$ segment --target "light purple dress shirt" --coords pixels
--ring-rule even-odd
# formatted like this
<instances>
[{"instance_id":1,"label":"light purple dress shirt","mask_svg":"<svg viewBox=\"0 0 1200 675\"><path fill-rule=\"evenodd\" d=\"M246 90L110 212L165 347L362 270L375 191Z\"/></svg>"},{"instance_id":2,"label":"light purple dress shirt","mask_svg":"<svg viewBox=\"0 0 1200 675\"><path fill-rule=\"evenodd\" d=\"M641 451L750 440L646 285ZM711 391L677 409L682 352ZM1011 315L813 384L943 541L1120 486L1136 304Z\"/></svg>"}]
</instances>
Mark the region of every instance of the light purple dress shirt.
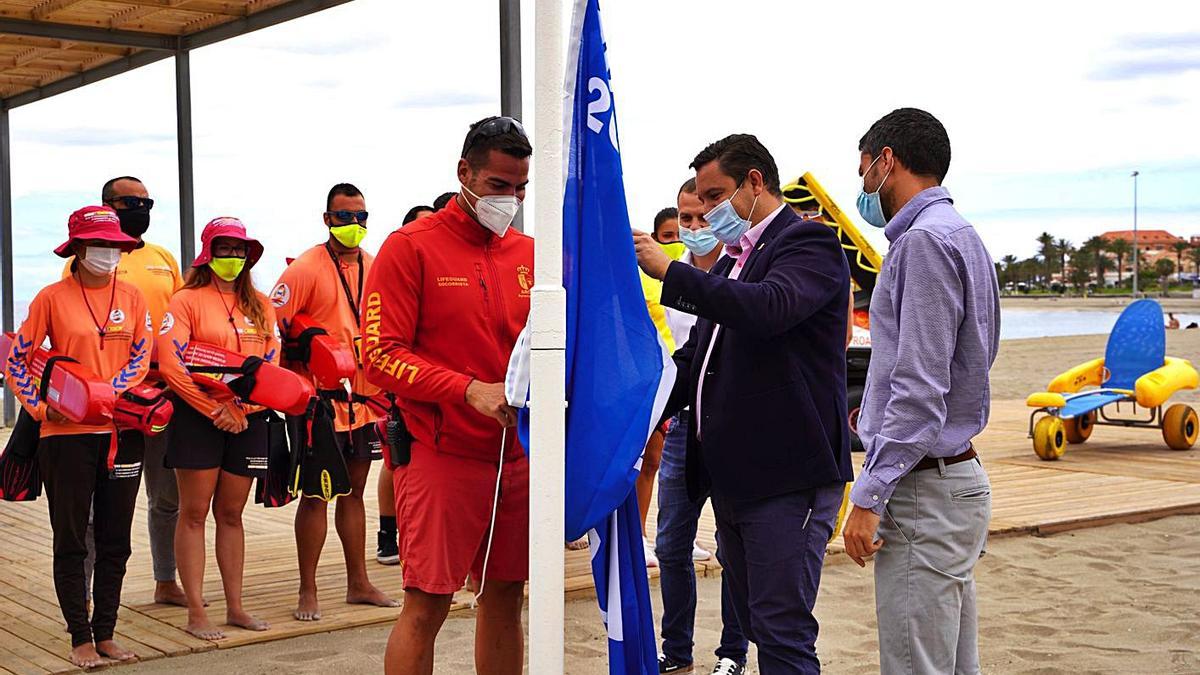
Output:
<instances>
[{"instance_id":1,"label":"light purple dress shirt","mask_svg":"<svg viewBox=\"0 0 1200 675\"><path fill-rule=\"evenodd\" d=\"M899 481L924 457L944 458L963 453L987 424L990 405L989 370L998 352L1000 321L999 293L993 261L974 228L957 213L948 192L940 186L921 191L894 216L884 231L891 244L872 295L870 314L872 354L857 431L867 451L864 468L851 490L851 502L880 514Z\"/></svg>"}]
</instances>

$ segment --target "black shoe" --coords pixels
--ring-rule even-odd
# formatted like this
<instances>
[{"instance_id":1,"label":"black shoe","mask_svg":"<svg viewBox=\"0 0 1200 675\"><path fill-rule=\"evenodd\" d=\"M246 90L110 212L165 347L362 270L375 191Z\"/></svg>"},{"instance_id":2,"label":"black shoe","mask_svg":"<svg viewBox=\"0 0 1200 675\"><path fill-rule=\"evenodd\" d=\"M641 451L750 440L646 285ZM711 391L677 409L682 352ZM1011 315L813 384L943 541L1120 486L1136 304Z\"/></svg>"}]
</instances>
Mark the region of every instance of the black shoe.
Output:
<instances>
[{"instance_id":1,"label":"black shoe","mask_svg":"<svg viewBox=\"0 0 1200 675\"><path fill-rule=\"evenodd\" d=\"M689 673L693 672L693 664L685 664L679 663L670 658L665 655L660 654L658 658L658 671L660 675L666 673Z\"/></svg>"},{"instance_id":2,"label":"black shoe","mask_svg":"<svg viewBox=\"0 0 1200 675\"><path fill-rule=\"evenodd\" d=\"M721 658L713 668L711 675L744 675L745 671L745 665L736 662L728 658Z\"/></svg>"},{"instance_id":3,"label":"black shoe","mask_svg":"<svg viewBox=\"0 0 1200 675\"><path fill-rule=\"evenodd\" d=\"M395 565L399 564L400 560L397 541L397 536L395 532L390 533L380 530L377 534L377 552L376 559L380 564L389 565Z\"/></svg>"}]
</instances>

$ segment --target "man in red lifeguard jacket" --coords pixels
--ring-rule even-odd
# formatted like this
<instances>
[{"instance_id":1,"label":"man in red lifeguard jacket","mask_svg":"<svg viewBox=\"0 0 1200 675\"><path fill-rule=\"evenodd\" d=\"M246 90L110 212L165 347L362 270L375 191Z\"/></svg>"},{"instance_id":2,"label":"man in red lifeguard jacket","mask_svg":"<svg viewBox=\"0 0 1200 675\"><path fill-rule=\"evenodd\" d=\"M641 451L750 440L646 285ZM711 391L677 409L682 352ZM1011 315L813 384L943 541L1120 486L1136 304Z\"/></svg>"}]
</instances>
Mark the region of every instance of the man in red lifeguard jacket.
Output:
<instances>
[{"instance_id":1,"label":"man in red lifeguard jacket","mask_svg":"<svg viewBox=\"0 0 1200 675\"><path fill-rule=\"evenodd\" d=\"M524 660L521 615L524 583L528 576L528 464L514 432L504 433L516 420L504 396L504 380L510 353L528 317L533 276L533 239L509 228L524 197L532 149L519 123L510 118L493 116L471 126L456 169L462 190L441 211L396 230L386 241L367 280L364 308L364 366L369 380L396 396L413 439L409 462L394 472L405 595L403 611L389 639L385 661L386 674L433 673L434 642L450 607L453 594L469 573L480 590L475 657L478 672L519 674Z\"/></svg>"}]
</instances>

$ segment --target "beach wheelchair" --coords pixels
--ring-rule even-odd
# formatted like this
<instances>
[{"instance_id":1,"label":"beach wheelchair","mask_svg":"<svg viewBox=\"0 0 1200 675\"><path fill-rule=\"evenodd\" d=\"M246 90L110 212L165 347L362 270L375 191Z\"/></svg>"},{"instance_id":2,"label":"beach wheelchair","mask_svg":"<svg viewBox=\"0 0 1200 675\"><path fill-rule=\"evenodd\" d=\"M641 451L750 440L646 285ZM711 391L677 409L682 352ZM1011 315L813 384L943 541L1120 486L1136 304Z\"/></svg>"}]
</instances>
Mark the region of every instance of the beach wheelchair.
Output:
<instances>
[{"instance_id":1,"label":"beach wheelchair","mask_svg":"<svg viewBox=\"0 0 1200 675\"><path fill-rule=\"evenodd\" d=\"M1143 299L1132 303L1122 312L1108 339L1105 356L1079 365L1055 377L1044 392L1032 394L1026 404L1035 409L1030 416L1029 434L1036 454L1043 460L1057 460L1065 453L1066 445L1086 442L1096 425L1160 429L1166 443L1171 449L1188 450L1195 444L1200 433L1200 420L1192 406L1177 403L1163 410L1163 406L1174 393L1200 385L1200 375L1188 360L1165 356L1165 331L1161 306L1155 300ZM1131 405L1131 417L1122 417L1121 404ZM1098 387L1083 392L1084 387Z\"/></svg>"}]
</instances>

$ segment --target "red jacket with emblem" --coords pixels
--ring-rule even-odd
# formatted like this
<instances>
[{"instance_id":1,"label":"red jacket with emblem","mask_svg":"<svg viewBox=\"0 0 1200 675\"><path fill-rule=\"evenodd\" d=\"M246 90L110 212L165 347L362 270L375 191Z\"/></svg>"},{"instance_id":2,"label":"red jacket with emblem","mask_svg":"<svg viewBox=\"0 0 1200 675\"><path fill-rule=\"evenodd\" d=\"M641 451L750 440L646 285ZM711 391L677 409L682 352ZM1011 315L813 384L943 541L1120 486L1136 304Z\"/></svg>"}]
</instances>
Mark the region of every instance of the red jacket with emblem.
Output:
<instances>
[{"instance_id":1,"label":"red jacket with emblem","mask_svg":"<svg viewBox=\"0 0 1200 675\"><path fill-rule=\"evenodd\" d=\"M368 381L396 395L415 442L448 454L495 461L500 449L501 429L498 423L474 410L465 401L466 388L473 379L486 383L503 382L514 345L528 318L533 277L534 240L511 228L502 239L480 225L459 206L456 198L440 211L392 233L382 247L367 278L363 308L364 364ZM507 457L522 452L511 433Z\"/></svg>"}]
</instances>

